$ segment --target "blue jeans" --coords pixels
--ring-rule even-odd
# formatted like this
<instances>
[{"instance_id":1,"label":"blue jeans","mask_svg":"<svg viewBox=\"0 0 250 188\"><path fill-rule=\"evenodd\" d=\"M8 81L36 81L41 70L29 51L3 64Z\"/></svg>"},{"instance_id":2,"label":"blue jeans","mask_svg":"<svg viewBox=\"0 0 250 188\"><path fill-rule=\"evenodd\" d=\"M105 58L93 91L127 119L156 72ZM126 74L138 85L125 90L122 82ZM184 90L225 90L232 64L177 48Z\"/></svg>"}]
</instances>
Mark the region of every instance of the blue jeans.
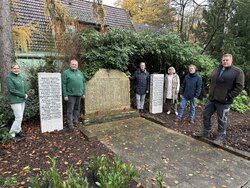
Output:
<instances>
[{"instance_id":1,"label":"blue jeans","mask_svg":"<svg viewBox=\"0 0 250 188\"><path fill-rule=\"evenodd\" d=\"M19 103L11 104L11 107L13 111L15 118L14 122L13 123L9 132L10 133L12 137L16 137L14 136L21 131L21 125L23 117L25 106L25 102L21 103Z\"/></svg>"},{"instance_id":2,"label":"blue jeans","mask_svg":"<svg viewBox=\"0 0 250 188\"><path fill-rule=\"evenodd\" d=\"M141 94L136 94L137 109L140 110L140 109L144 109L144 105L145 99L146 94L140 95Z\"/></svg>"},{"instance_id":3,"label":"blue jeans","mask_svg":"<svg viewBox=\"0 0 250 188\"><path fill-rule=\"evenodd\" d=\"M68 126L72 126L77 123L78 123L78 118L80 110L80 108L81 96L68 96L67 109L67 118Z\"/></svg>"},{"instance_id":4,"label":"blue jeans","mask_svg":"<svg viewBox=\"0 0 250 188\"><path fill-rule=\"evenodd\" d=\"M224 139L226 135L227 122L228 118L228 114L230 110L230 104L222 104L217 102L211 101L209 101L206 105L204 110L203 113L204 133L210 133L212 125L211 124L211 117L216 111L217 113L218 121L218 125L217 138Z\"/></svg>"},{"instance_id":5,"label":"blue jeans","mask_svg":"<svg viewBox=\"0 0 250 188\"><path fill-rule=\"evenodd\" d=\"M180 102L180 105L177 118L180 119L182 119L184 114L184 111L186 107L188 101L190 101L190 105L189 118L190 121L194 121L195 117L195 100L193 99L187 99L183 97Z\"/></svg>"}]
</instances>

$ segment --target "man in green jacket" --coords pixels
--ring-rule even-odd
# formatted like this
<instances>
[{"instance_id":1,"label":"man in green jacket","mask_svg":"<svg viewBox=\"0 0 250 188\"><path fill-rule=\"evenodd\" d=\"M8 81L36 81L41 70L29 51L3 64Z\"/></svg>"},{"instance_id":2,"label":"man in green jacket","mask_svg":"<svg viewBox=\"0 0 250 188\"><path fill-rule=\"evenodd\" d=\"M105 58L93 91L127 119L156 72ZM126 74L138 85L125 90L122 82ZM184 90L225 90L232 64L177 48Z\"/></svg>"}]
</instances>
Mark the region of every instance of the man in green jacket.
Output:
<instances>
[{"instance_id":1,"label":"man in green jacket","mask_svg":"<svg viewBox=\"0 0 250 188\"><path fill-rule=\"evenodd\" d=\"M15 119L13 123L9 132L15 142L18 141L15 136L20 137L25 137L26 135L25 133L21 131L21 125L23 117L25 106L25 101L28 97L27 92L27 85L25 80L21 77L20 72L20 68L18 64L13 64L11 67L11 72L6 76L5 80L7 87L7 96L15 117Z\"/></svg>"},{"instance_id":2,"label":"man in green jacket","mask_svg":"<svg viewBox=\"0 0 250 188\"><path fill-rule=\"evenodd\" d=\"M204 109L203 114L203 118L204 126L203 131L198 136L208 137L210 136L211 128L211 116L217 111L218 123L218 129L216 138L213 142L218 145L222 144L223 140L225 139L226 133L228 115L230 108L231 104L233 103L233 99L240 94L244 87L244 73L240 68L236 67L232 64L233 58L231 54L223 54L221 65L215 69L212 73L210 86L209 91L209 100Z\"/></svg>"},{"instance_id":3,"label":"man in green jacket","mask_svg":"<svg viewBox=\"0 0 250 188\"><path fill-rule=\"evenodd\" d=\"M64 71L62 75L62 90L63 96L65 101L67 101L67 121L69 129L73 130L75 126L76 126L78 122L78 118L80 110L80 105L81 99L85 97L85 80L83 74L79 69L78 71L78 61L74 59L70 61L70 68Z\"/></svg>"}]
</instances>

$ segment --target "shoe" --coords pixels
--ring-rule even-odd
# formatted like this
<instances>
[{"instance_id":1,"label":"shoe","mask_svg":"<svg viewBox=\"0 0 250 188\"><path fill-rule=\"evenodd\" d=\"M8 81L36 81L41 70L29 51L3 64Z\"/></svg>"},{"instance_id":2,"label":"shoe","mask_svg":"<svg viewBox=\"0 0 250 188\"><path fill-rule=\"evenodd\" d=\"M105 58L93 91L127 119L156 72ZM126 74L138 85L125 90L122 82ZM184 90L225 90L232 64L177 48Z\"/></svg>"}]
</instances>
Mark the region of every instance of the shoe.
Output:
<instances>
[{"instance_id":1,"label":"shoe","mask_svg":"<svg viewBox=\"0 0 250 188\"><path fill-rule=\"evenodd\" d=\"M202 131L198 133L193 134L195 135L193 136L200 137L209 138L210 137L210 133L208 132Z\"/></svg>"},{"instance_id":2,"label":"shoe","mask_svg":"<svg viewBox=\"0 0 250 188\"><path fill-rule=\"evenodd\" d=\"M217 138L212 142L216 145L222 145L224 140L225 139L219 138Z\"/></svg>"},{"instance_id":3,"label":"shoe","mask_svg":"<svg viewBox=\"0 0 250 188\"><path fill-rule=\"evenodd\" d=\"M17 143L21 140L16 137L12 137L11 140L16 143Z\"/></svg>"},{"instance_id":4,"label":"shoe","mask_svg":"<svg viewBox=\"0 0 250 188\"><path fill-rule=\"evenodd\" d=\"M16 136L19 137L24 138L22 137L27 137L27 134L21 131L18 133L16 133ZM14 138L15 138L15 137L14 136Z\"/></svg>"},{"instance_id":5,"label":"shoe","mask_svg":"<svg viewBox=\"0 0 250 188\"><path fill-rule=\"evenodd\" d=\"M194 124L195 123L194 120L190 120L189 123Z\"/></svg>"},{"instance_id":6,"label":"shoe","mask_svg":"<svg viewBox=\"0 0 250 188\"><path fill-rule=\"evenodd\" d=\"M68 126L70 130L74 130L74 126L72 125L70 125Z\"/></svg>"},{"instance_id":7,"label":"shoe","mask_svg":"<svg viewBox=\"0 0 250 188\"><path fill-rule=\"evenodd\" d=\"M178 114L178 112L175 112L176 117Z\"/></svg>"},{"instance_id":8,"label":"shoe","mask_svg":"<svg viewBox=\"0 0 250 188\"><path fill-rule=\"evenodd\" d=\"M167 114L169 115L171 112L172 111L168 111Z\"/></svg>"},{"instance_id":9,"label":"shoe","mask_svg":"<svg viewBox=\"0 0 250 188\"><path fill-rule=\"evenodd\" d=\"M224 136L217 136L215 140L212 142L217 145L222 145L224 140Z\"/></svg>"}]
</instances>

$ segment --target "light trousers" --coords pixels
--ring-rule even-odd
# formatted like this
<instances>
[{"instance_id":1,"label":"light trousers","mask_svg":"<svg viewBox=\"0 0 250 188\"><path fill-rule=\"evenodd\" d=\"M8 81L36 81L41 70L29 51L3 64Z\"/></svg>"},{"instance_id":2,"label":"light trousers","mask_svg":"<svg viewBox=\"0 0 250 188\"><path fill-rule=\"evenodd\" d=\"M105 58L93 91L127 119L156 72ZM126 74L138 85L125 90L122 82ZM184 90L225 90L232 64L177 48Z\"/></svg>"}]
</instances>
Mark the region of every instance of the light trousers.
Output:
<instances>
[{"instance_id":1,"label":"light trousers","mask_svg":"<svg viewBox=\"0 0 250 188\"><path fill-rule=\"evenodd\" d=\"M11 107L13 111L15 118L14 122L13 123L9 132L13 138L14 137L15 137L17 133L19 133L21 130L21 125L23 118L24 111L25 107L25 102L21 103L19 103L11 104Z\"/></svg>"},{"instance_id":2,"label":"light trousers","mask_svg":"<svg viewBox=\"0 0 250 188\"><path fill-rule=\"evenodd\" d=\"M141 94L136 94L137 109L139 110L143 110L144 109L144 105L146 94L140 95Z\"/></svg>"}]
</instances>

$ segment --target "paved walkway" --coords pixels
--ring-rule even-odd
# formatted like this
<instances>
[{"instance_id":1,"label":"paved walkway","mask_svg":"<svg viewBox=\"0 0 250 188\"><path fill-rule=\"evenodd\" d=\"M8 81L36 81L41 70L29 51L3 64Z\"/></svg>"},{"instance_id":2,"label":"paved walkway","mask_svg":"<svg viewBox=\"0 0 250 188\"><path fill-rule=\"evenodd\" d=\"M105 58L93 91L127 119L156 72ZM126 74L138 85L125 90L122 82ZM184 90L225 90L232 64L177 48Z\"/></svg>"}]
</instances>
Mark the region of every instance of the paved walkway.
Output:
<instances>
[{"instance_id":1,"label":"paved walkway","mask_svg":"<svg viewBox=\"0 0 250 188\"><path fill-rule=\"evenodd\" d=\"M87 130L97 135L98 139L112 150L124 160L124 161L133 163L141 172L140 181L143 182L144 187L153 187L156 172L160 171L164 173L164 181L166 186L182 188L217 188L222 187L235 188L239 188L245 184L244 188L250 187L250 161L234 155L221 149L176 132L140 117L134 118L88 126Z\"/></svg>"}]
</instances>

